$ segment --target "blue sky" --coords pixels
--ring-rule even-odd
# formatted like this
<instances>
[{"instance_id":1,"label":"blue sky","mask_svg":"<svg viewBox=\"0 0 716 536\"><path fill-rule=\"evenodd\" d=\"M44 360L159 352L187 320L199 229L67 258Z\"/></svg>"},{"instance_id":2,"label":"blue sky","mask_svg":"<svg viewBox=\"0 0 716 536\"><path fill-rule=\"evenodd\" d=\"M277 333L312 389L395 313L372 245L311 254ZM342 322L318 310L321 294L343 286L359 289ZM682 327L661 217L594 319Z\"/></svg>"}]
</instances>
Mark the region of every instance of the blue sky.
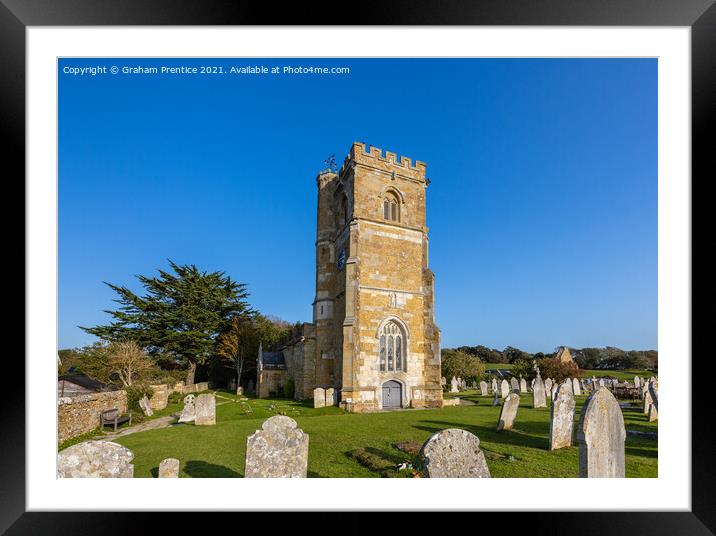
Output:
<instances>
[{"instance_id":1,"label":"blue sky","mask_svg":"<svg viewBox=\"0 0 716 536\"><path fill-rule=\"evenodd\" d=\"M59 68L59 348L81 346L94 340L76 326L106 323L114 296L102 280L139 290L134 274L153 274L170 259L209 270L221 270L247 285L254 308L293 321L310 321L315 282L314 259L316 192L315 175L332 152L340 164L354 140L427 162L431 267L436 275L436 315L444 347L481 344L501 349L510 344L528 351L552 351L557 344L576 347L613 345L626 349L657 349L657 61L653 59L292 59L251 60L60 59ZM309 65L350 67L350 74L204 75L76 75L63 73L64 67L180 66Z\"/></svg>"}]
</instances>

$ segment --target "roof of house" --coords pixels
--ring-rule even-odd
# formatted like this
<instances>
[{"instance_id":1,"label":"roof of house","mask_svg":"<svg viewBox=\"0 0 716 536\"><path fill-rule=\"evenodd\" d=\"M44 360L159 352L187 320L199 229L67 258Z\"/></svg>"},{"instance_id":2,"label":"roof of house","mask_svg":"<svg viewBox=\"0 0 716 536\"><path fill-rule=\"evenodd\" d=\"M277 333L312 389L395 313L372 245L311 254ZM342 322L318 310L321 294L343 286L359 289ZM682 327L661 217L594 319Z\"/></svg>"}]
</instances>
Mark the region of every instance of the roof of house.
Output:
<instances>
[{"instance_id":1,"label":"roof of house","mask_svg":"<svg viewBox=\"0 0 716 536\"><path fill-rule=\"evenodd\" d=\"M68 374L66 375L62 375L58 377L58 381L62 380L73 383L80 386L90 390L99 391L107 387L104 383L92 379L84 375L72 375Z\"/></svg>"}]
</instances>

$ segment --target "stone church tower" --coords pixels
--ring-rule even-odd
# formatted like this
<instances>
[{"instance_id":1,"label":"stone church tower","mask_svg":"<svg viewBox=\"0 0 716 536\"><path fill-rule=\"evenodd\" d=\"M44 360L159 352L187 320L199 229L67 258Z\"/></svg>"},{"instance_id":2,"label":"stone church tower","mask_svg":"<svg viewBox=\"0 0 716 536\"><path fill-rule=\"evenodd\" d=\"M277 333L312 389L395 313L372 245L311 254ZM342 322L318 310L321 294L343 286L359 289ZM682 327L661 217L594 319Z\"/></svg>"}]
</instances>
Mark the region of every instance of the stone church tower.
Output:
<instances>
[{"instance_id":1,"label":"stone church tower","mask_svg":"<svg viewBox=\"0 0 716 536\"><path fill-rule=\"evenodd\" d=\"M425 163L408 159L373 147L367 152L364 143L354 143L339 172L324 171L317 176L318 197L316 253L316 290L313 313L314 356L304 354L301 368L303 397L310 398L314 387L334 387L340 390L342 406L351 411L368 411L391 407L441 407L442 391L440 383L440 333L434 321L434 275L428 267L428 229L426 225L426 194L428 183Z\"/></svg>"}]
</instances>

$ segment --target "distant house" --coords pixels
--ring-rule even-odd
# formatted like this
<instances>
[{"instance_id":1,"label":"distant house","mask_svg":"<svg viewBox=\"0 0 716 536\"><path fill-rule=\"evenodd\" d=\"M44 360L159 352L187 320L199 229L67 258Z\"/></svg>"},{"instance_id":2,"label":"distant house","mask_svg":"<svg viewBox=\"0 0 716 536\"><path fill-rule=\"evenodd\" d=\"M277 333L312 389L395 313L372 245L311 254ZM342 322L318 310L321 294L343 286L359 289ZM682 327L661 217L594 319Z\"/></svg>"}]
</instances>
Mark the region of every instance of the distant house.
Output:
<instances>
[{"instance_id":1,"label":"distant house","mask_svg":"<svg viewBox=\"0 0 716 536\"><path fill-rule=\"evenodd\" d=\"M90 394L107 390L107 385L101 382L92 379L84 375L78 374L66 374L58 377L58 397L70 397Z\"/></svg>"},{"instance_id":2,"label":"distant house","mask_svg":"<svg viewBox=\"0 0 716 536\"><path fill-rule=\"evenodd\" d=\"M573 362L573 358L570 351L568 347L563 346L559 348L559 349L555 357L562 363L566 363Z\"/></svg>"}]
</instances>

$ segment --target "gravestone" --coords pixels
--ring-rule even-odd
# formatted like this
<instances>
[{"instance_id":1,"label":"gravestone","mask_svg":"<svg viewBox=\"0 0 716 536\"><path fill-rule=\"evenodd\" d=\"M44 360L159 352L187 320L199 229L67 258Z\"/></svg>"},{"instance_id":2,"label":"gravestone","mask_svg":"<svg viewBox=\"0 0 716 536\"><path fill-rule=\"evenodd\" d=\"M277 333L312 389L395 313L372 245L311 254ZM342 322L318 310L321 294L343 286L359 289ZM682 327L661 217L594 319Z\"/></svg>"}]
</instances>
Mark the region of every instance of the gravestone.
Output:
<instances>
[{"instance_id":1,"label":"gravestone","mask_svg":"<svg viewBox=\"0 0 716 536\"><path fill-rule=\"evenodd\" d=\"M601 387L590 395L582 408L579 425L577 431L577 440L579 442L580 478L623 478L625 474L625 441L626 435L623 416L618 402L612 393L606 388Z\"/></svg>"},{"instance_id":2,"label":"gravestone","mask_svg":"<svg viewBox=\"0 0 716 536\"><path fill-rule=\"evenodd\" d=\"M507 381L508 380L503 379L500 384L500 390L501 396L503 399L507 397L510 393L510 387Z\"/></svg>"},{"instance_id":3,"label":"gravestone","mask_svg":"<svg viewBox=\"0 0 716 536\"><path fill-rule=\"evenodd\" d=\"M643 405L643 414L648 415L650 406L653 402L652 394L651 390L647 388L647 389L644 396Z\"/></svg>"},{"instance_id":4,"label":"gravestone","mask_svg":"<svg viewBox=\"0 0 716 536\"><path fill-rule=\"evenodd\" d=\"M657 421L658 417L658 392L652 382L649 385L648 395L651 399L651 403L649 407L648 418L649 422Z\"/></svg>"},{"instance_id":5,"label":"gravestone","mask_svg":"<svg viewBox=\"0 0 716 536\"><path fill-rule=\"evenodd\" d=\"M487 382L483 381L481 381L479 385L480 385L481 396L487 396L488 394L488 386Z\"/></svg>"},{"instance_id":6,"label":"gravestone","mask_svg":"<svg viewBox=\"0 0 716 536\"><path fill-rule=\"evenodd\" d=\"M307 478L307 468L309 436L298 427L296 421L286 416L278 415L270 418L263 422L261 430L257 431L247 439L247 443L245 467L245 478Z\"/></svg>"},{"instance_id":7,"label":"gravestone","mask_svg":"<svg viewBox=\"0 0 716 536\"><path fill-rule=\"evenodd\" d=\"M546 407L546 392L544 383L539 373L535 379L533 387L533 408L539 408Z\"/></svg>"},{"instance_id":8,"label":"gravestone","mask_svg":"<svg viewBox=\"0 0 716 536\"><path fill-rule=\"evenodd\" d=\"M215 396L212 394L204 393L197 396L195 403L195 408L196 414L195 423L197 426L210 425L216 425L216 403Z\"/></svg>"},{"instance_id":9,"label":"gravestone","mask_svg":"<svg viewBox=\"0 0 716 536\"><path fill-rule=\"evenodd\" d=\"M493 378L491 382L492 391L495 392L498 390L497 378Z\"/></svg>"},{"instance_id":10,"label":"gravestone","mask_svg":"<svg viewBox=\"0 0 716 536\"><path fill-rule=\"evenodd\" d=\"M319 387L314 389L313 393L314 399L314 408L320 408L325 407L326 398L324 389Z\"/></svg>"},{"instance_id":11,"label":"gravestone","mask_svg":"<svg viewBox=\"0 0 716 536\"><path fill-rule=\"evenodd\" d=\"M447 383L446 379L445 377L441 377L441 386L445 386Z\"/></svg>"},{"instance_id":12,"label":"gravestone","mask_svg":"<svg viewBox=\"0 0 716 536\"><path fill-rule=\"evenodd\" d=\"M244 394L244 390L242 386L238 386L236 389L236 395L240 396Z\"/></svg>"},{"instance_id":13,"label":"gravestone","mask_svg":"<svg viewBox=\"0 0 716 536\"><path fill-rule=\"evenodd\" d=\"M499 405L499 395L498 391L494 391L494 395L493 399L492 404L493 407Z\"/></svg>"},{"instance_id":14,"label":"gravestone","mask_svg":"<svg viewBox=\"0 0 716 536\"><path fill-rule=\"evenodd\" d=\"M195 405L195 395L191 394L183 398L184 406L180 415L178 422L182 423L189 422L193 422L196 416Z\"/></svg>"},{"instance_id":15,"label":"gravestone","mask_svg":"<svg viewBox=\"0 0 716 536\"><path fill-rule=\"evenodd\" d=\"M658 412L656 404L652 403L649 407L648 417L648 421L651 422L658 420Z\"/></svg>"},{"instance_id":16,"label":"gravestone","mask_svg":"<svg viewBox=\"0 0 716 536\"><path fill-rule=\"evenodd\" d=\"M325 402L326 406L336 406L338 402L337 397L337 390L333 388L329 388L325 390Z\"/></svg>"},{"instance_id":17,"label":"gravestone","mask_svg":"<svg viewBox=\"0 0 716 536\"><path fill-rule=\"evenodd\" d=\"M565 387L569 384L566 382L557 389L557 395L551 408L550 422L549 449L554 450L571 446L572 442L573 426L576 403L573 395L570 389Z\"/></svg>"},{"instance_id":18,"label":"gravestone","mask_svg":"<svg viewBox=\"0 0 716 536\"><path fill-rule=\"evenodd\" d=\"M552 386L553 386L553 382L551 378L547 378L544 382L545 391L547 391L551 392Z\"/></svg>"},{"instance_id":19,"label":"gravestone","mask_svg":"<svg viewBox=\"0 0 716 536\"><path fill-rule=\"evenodd\" d=\"M498 420L497 431L506 430L511 430L513 427L520 401L520 396L516 393L510 393L503 402Z\"/></svg>"},{"instance_id":20,"label":"gravestone","mask_svg":"<svg viewBox=\"0 0 716 536\"><path fill-rule=\"evenodd\" d=\"M563 381L563 382L559 387L558 389L566 388L570 393L574 394L573 391L573 386L572 381L569 377ZM553 397L553 399L556 399L556 393Z\"/></svg>"},{"instance_id":21,"label":"gravestone","mask_svg":"<svg viewBox=\"0 0 716 536\"><path fill-rule=\"evenodd\" d=\"M526 380L523 378L521 378L520 381L520 392L522 393L526 393L528 392Z\"/></svg>"},{"instance_id":22,"label":"gravestone","mask_svg":"<svg viewBox=\"0 0 716 536\"><path fill-rule=\"evenodd\" d=\"M452 428L443 430L432 435L422 447L420 453L424 460L424 464L429 478L491 478L484 454L479 447L480 441L478 437L464 430Z\"/></svg>"},{"instance_id":23,"label":"gravestone","mask_svg":"<svg viewBox=\"0 0 716 536\"><path fill-rule=\"evenodd\" d=\"M641 380L639 376L635 376L634 379L634 387L638 389L641 387Z\"/></svg>"},{"instance_id":24,"label":"gravestone","mask_svg":"<svg viewBox=\"0 0 716 536\"><path fill-rule=\"evenodd\" d=\"M581 386L580 382L577 378L573 378L572 381L573 393L576 397L577 396L581 395Z\"/></svg>"},{"instance_id":25,"label":"gravestone","mask_svg":"<svg viewBox=\"0 0 716 536\"><path fill-rule=\"evenodd\" d=\"M179 478L180 460L173 458L168 458L161 461L159 466L158 473L159 478Z\"/></svg>"},{"instance_id":26,"label":"gravestone","mask_svg":"<svg viewBox=\"0 0 716 536\"><path fill-rule=\"evenodd\" d=\"M603 378L600 378L598 381L598 387L600 388L605 386L605 383Z\"/></svg>"},{"instance_id":27,"label":"gravestone","mask_svg":"<svg viewBox=\"0 0 716 536\"><path fill-rule=\"evenodd\" d=\"M459 392L458 385L458 381L454 376L451 380L451 388L450 392L453 393L457 393Z\"/></svg>"},{"instance_id":28,"label":"gravestone","mask_svg":"<svg viewBox=\"0 0 716 536\"><path fill-rule=\"evenodd\" d=\"M130 463L134 456L130 450L123 446L113 442L105 441L86 441L67 448L57 454L57 477L62 478L133 478L134 466Z\"/></svg>"},{"instance_id":29,"label":"gravestone","mask_svg":"<svg viewBox=\"0 0 716 536\"><path fill-rule=\"evenodd\" d=\"M520 392L520 388L519 381L513 376L510 380L510 385L511 391L515 393L519 393Z\"/></svg>"},{"instance_id":30,"label":"gravestone","mask_svg":"<svg viewBox=\"0 0 716 536\"><path fill-rule=\"evenodd\" d=\"M149 417L153 415L153 411L151 408L149 400L146 394L139 401L138 405L145 415Z\"/></svg>"}]
</instances>

